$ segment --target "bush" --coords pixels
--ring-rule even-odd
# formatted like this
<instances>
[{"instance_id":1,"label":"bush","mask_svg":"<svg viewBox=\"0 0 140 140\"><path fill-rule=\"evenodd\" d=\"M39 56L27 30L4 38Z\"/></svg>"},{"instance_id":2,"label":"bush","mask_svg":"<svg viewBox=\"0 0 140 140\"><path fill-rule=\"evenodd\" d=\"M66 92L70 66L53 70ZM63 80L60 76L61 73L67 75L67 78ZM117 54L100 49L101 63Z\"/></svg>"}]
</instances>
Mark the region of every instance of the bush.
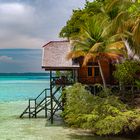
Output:
<instances>
[{"instance_id":1,"label":"bush","mask_svg":"<svg viewBox=\"0 0 140 140\"><path fill-rule=\"evenodd\" d=\"M121 83L124 84L129 84L133 83L134 85L135 80L137 77L137 72L140 72L140 63L138 61L130 60L126 60L126 61L120 64L116 64L116 71L113 73L115 78Z\"/></svg>"},{"instance_id":2,"label":"bush","mask_svg":"<svg viewBox=\"0 0 140 140\"><path fill-rule=\"evenodd\" d=\"M100 96L94 96L84 88L86 87L78 83L68 88L62 93L66 96L66 101L63 114L64 119L67 124L72 127L82 128L86 129L90 129L95 133L98 135L108 135L112 134L113 135L118 134L124 132L126 133L131 131L135 131L140 124L140 113L137 111L131 110L115 96L113 95L109 95L103 96L103 90L100 98ZM108 90L104 90L105 92Z\"/></svg>"}]
</instances>

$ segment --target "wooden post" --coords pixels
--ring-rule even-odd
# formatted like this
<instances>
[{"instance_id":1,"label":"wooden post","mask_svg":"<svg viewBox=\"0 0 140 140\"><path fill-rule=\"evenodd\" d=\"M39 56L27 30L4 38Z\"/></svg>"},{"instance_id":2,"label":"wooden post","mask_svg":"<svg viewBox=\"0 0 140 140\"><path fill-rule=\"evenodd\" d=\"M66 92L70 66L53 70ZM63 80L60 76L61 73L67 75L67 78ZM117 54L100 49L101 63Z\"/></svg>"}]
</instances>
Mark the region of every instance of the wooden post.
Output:
<instances>
[{"instance_id":1,"label":"wooden post","mask_svg":"<svg viewBox=\"0 0 140 140\"><path fill-rule=\"evenodd\" d=\"M36 108L37 104L36 106L36 98L35 101L35 119L37 117Z\"/></svg>"},{"instance_id":2,"label":"wooden post","mask_svg":"<svg viewBox=\"0 0 140 140\"><path fill-rule=\"evenodd\" d=\"M73 68L72 73L72 79L75 84L75 70Z\"/></svg>"},{"instance_id":3,"label":"wooden post","mask_svg":"<svg viewBox=\"0 0 140 140\"><path fill-rule=\"evenodd\" d=\"M47 90L45 88L45 118L47 118Z\"/></svg>"},{"instance_id":4,"label":"wooden post","mask_svg":"<svg viewBox=\"0 0 140 140\"><path fill-rule=\"evenodd\" d=\"M31 118L31 113L30 106L31 108L30 103L30 98L29 100L29 118Z\"/></svg>"},{"instance_id":5,"label":"wooden post","mask_svg":"<svg viewBox=\"0 0 140 140\"><path fill-rule=\"evenodd\" d=\"M50 94L51 100L50 98L51 102L51 124L53 124L53 99L52 86L52 71L50 71Z\"/></svg>"},{"instance_id":6,"label":"wooden post","mask_svg":"<svg viewBox=\"0 0 140 140\"><path fill-rule=\"evenodd\" d=\"M78 74L77 70L73 70L74 72L74 76L73 74L74 78L74 83L77 82L78 82Z\"/></svg>"},{"instance_id":7,"label":"wooden post","mask_svg":"<svg viewBox=\"0 0 140 140\"><path fill-rule=\"evenodd\" d=\"M62 85L62 89L61 93L60 97L61 95L62 107L62 111L64 111L64 107L66 100L66 98L65 93L62 97L62 93L65 87L66 86Z\"/></svg>"},{"instance_id":8,"label":"wooden post","mask_svg":"<svg viewBox=\"0 0 140 140\"><path fill-rule=\"evenodd\" d=\"M96 89L95 88L97 87L93 86L94 88L94 97L96 94Z\"/></svg>"}]
</instances>

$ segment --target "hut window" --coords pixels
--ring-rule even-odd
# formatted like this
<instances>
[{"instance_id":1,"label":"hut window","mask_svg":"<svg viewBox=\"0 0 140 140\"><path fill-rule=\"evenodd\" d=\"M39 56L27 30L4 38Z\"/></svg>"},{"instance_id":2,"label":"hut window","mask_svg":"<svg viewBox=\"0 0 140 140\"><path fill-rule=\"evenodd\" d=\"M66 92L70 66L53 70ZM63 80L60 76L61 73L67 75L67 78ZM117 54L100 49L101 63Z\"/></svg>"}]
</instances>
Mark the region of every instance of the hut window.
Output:
<instances>
[{"instance_id":1,"label":"hut window","mask_svg":"<svg viewBox=\"0 0 140 140\"><path fill-rule=\"evenodd\" d=\"M94 62L88 62L87 65L90 66L98 66L98 63Z\"/></svg>"},{"instance_id":2,"label":"hut window","mask_svg":"<svg viewBox=\"0 0 140 140\"><path fill-rule=\"evenodd\" d=\"M92 67L88 67L88 76L92 76Z\"/></svg>"},{"instance_id":3,"label":"hut window","mask_svg":"<svg viewBox=\"0 0 140 140\"><path fill-rule=\"evenodd\" d=\"M77 65L78 63L78 59L74 58L76 59L72 59L72 65Z\"/></svg>"},{"instance_id":4,"label":"hut window","mask_svg":"<svg viewBox=\"0 0 140 140\"><path fill-rule=\"evenodd\" d=\"M95 77L100 75L99 68L100 67L94 67L94 75Z\"/></svg>"}]
</instances>

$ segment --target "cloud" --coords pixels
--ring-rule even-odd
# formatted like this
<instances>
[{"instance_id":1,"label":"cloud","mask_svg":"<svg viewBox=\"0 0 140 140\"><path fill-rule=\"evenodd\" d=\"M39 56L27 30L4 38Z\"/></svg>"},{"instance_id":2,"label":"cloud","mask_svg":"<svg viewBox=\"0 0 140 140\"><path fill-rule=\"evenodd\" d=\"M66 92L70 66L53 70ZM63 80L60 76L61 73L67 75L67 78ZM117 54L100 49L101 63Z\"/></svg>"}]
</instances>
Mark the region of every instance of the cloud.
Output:
<instances>
[{"instance_id":1,"label":"cloud","mask_svg":"<svg viewBox=\"0 0 140 140\"><path fill-rule=\"evenodd\" d=\"M41 65L41 49L0 49L0 73L3 72L39 72L43 71L44 73L44 70L42 70Z\"/></svg>"},{"instance_id":2,"label":"cloud","mask_svg":"<svg viewBox=\"0 0 140 140\"><path fill-rule=\"evenodd\" d=\"M42 43L44 40L40 37L35 34L36 30L34 29L38 28L35 26L36 21L36 17L34 12L34 8L32 6L24 4L18 3L2 3L4 4L0 4L0 31L1 29L0 36L0 48L37 48L41 47Z\"/></svg>"},{"instance_id":3,"label":"cloud","mask_svg":"<svg viewBox=\"0 0 140 140\"><path fill-rule=\"evenodd\" d=\"M34 14L34 8L28 5L17 3L4 3L0 4L0 25L12 27L10 25L16 24L14 25L20 25L18 24L23 25L31 22L29 21L32 21L32 18Z\"/></svg>"},{"instance_id":4,"label":"cloud","mask_svg":"<svg viewBox=\"0 0 140 140\"><path fill-rule=\"evenodd\" d=\"M69 18L72 13L72 9L78 8L83 6L85 2L85 0L67 0L67 2L64 0L59 1L57 0L9 0L0 0L0 43L0 48L39 48L45 43L50 40L59 40L58 35L61 29Z\"/></svg>"},{"instance_id":5,"label":"cloud","mask_svg":"<svg viewBox=\"0 0 140 140\"><path fill-rule=\"evenodd\" d=\"M26 72L30 71L37 72L41 71L41 51L41 46L45 44L48 40L59 40L58 35L61 29L65 24L72 14L72 10L76 8L83 7L86 0L29 0L0 0L0 56L0 72ZM12 48L28 48L28 50L16 49ZM40 50L36 51L35 52L35 48L39 48ZM6 49L11 48L13 49Z\"/></svg>"},{"instance_id":6,"label":"cloud","mask_svg":"<svg viewBox=\"0 0 140 140\"><path fill-rule=\"evenodd\" d=\"M18 15L24 14L24 13L28 11L25 10L25 6L18 3L5 3L0 5L0 10L2 14Z\"/></svg>"},{"instance_id":7,"label":"cloud","mask_svg":"<svg viewBox=\"0 0 140 140\"><path fill-rule=\"evenodd\" d=\"M0 62L9 62L7 63L12 62L13 62L13 58L8 56L2 55L4 56L0 56Z\"/></svg>"},{"instance_id":8,"label":"cloud","mask_svg":"<svg viewBox=\"0 0 140 140\"><path fill-rule=\"evenodd\" d=\"M32 37L31 37L24 35L21 34L12 36L12 35L11 33L11 39L9 35L8 41L7 38L0 39L0 47L1 49L8 48L25 48L29 49L33 48L31 49L41 48L45 42L46 41L40 38Z\"/></svg>"}]
</instances>

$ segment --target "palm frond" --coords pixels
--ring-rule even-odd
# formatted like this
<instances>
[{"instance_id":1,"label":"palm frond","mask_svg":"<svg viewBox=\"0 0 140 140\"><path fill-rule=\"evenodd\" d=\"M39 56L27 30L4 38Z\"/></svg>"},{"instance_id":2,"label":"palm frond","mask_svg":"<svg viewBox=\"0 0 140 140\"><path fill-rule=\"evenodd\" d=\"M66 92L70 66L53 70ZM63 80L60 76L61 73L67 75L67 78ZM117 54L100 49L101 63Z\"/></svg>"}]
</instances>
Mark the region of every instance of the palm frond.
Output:
<instances>
[{"instance_id":1,"label":"palm frond","mask_svg":"<svg viewBox=\"0 0 140 140\"><path fill-rule=\"evenodd\" d=\"M121 40L123 40L121 39L125 37L125 34L122 33L119 33L111 35L108 39L110 43Z\"/></svg>"},{"instance_id":2,"label":"palm frond","mask_svg":"<svg viewBox=\"0 0 140 140\"><path fill-rule=\"evenodd\" d=\"M122 56L115 53L106 53L106 56L112 60L117 60Z\"/></svg>"},{"instance_id":3,"label":"palm frond","mask_svg":"<svg viewBox=\"0 0 140 140\"><path fill-rule=\"evenodd\" d=\"M122 41L118 41L113 43L112 43L107 46L106 48L111 49L117 49L115 50L120 49L125 49L125 43Z\"/></svg>"},{"instance_id":4,"label":"palm frond","mask_svg":"<svg viewBox=\"0 0 140 140\"><path fill-rule=\"evenodd\" d=\"M85 33L87 38L91 39L94 43L101 38L102 31L103 29L103 25L101 25L103 22L103 18L102 21L99 19L99 16L98 18L95 16L84 25L86 26L83 26L84 33Z\"/></svg>"},{"instance_id":5,"label":"palm frond","mask_svg":"<svg viewBox=\"0 0 140 140\"><path fill-rule=\"evenodd\" d=\"M104 43L100 42L99 43L95 43L90 49L89 51L90 53L94 53L98 51L98 48Z\"/></svg>"},{"instance_id":6,"label":"palm frond","mask_svg":"<svg viewBox=\"0 0 140 140\"><path fill-rule=\"evenodd\" d=\"M70 60L69 59L77 58L83 56L85 56L86 53L83 51L71 51L73 52L69 52L66 57L66 59Z\"/></svg>"},{"instance_id":7,"label":"palm frond","mask_svg":"<svg viewBox=\"0 0 140 140\"><path fill-rule=\"evenodd\" d=\"M86 43L88 42L76 40L72 45L74 46L73 51L79 51L82 50L80 51L84 50L82 51L86 50L85 51L89 49L89 45Z\"/></svg>"},{"instance_id":8,"label":"palm frond","mask_svg":"<svg viewBox=\"0 0 140 140\"><path fill-rule=\"evenodd\" d=\"M119 0L112 0L114 1L110 0L110 3L109 1L105 8L107 12L111 11L113 9L111 8L115 6L118 5Z\"/></svg>"},{"instance_id":9,"label":"palm frond","mask_svg":"<svg viewBox=\"0 0 140 140\"><path fill-rule=\"evenodd\" d=\"M140 18L138 18L134 26L133 31L133 35L134 41L137 45L140 44Z\"/></svg>"},{"instance_id":10,"label":"palm frond","mask_svg":"<svg viewBox=\"0 0 140 140\"><path fill-rule=\"evenodd\" d=\"M96 57L96 54L91 53L87 53L84 58L83 65L81 66L86 66L89 61L94 61Z\"/></svg>"},{"instance_id":11,"label":"palm frond","mask_svg":"<svg viewBox=\"0 0 140 140\"><path fill-rule=\"evenodd\" d=\"M117 33L115 32L119 33L123 33L123 32L126 28L125 24L124 23L125 19L126 21L128 16L129 16L127 11L121 11L112 22L111 28L112 26L111 30L113 33Z\"/></svg>"}]
</instances>

